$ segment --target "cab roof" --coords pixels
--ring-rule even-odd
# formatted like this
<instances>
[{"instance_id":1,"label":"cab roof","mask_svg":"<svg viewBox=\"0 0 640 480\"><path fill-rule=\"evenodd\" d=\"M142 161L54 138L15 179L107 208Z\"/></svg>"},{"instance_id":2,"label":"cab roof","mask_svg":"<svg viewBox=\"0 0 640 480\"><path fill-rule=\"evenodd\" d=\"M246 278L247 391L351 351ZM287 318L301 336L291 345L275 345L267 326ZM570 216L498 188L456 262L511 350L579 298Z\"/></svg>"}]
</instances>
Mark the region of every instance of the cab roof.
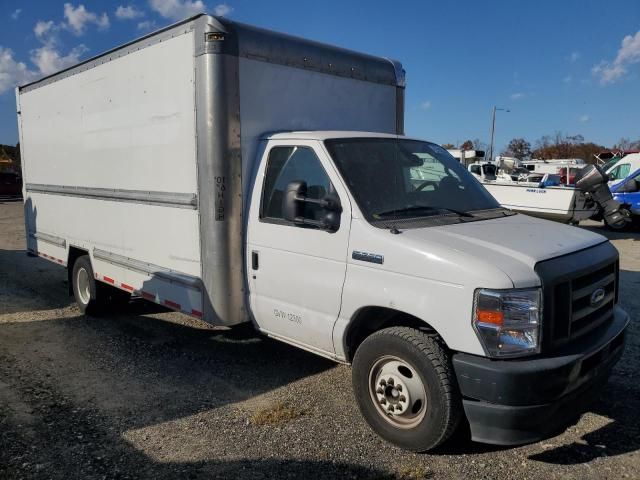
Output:
<instances>
[{"instance_id":1,"label":"cab roof","mask_svg":"<svg viewBox=\"0 0 640 480\"><path fill-rule=\"evenodd\" d=\"M323 130L321 131L300 131L278 132L266 133L260 138L263 140L316 140L323 141L328 139L347 138L398 138L412 140L421 140L400 135L376 132L354 131L341 131Z\"/></svg>"}]
</instances>

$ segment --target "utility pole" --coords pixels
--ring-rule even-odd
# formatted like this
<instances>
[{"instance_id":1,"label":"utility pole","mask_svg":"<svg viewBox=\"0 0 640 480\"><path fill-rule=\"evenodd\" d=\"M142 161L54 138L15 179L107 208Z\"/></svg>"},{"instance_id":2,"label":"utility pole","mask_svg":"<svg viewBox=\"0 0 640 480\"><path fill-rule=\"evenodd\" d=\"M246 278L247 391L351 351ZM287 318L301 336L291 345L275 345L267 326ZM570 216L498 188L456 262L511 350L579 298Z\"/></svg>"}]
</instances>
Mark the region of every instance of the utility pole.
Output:
<instances>
[{"instance_id":1,"label":"utility pole","mask_svg":"<svg viewBox=\"0 0 640 480\"><path fill-rule=\"evenodd\" d=\"M510 109L500 108L493 106L492 117L491 131L490 138L491 138L490 142L489 155L488 161L493 162L493 154L495 126L496 112L497 111L501 111L510 112Z\"/></svg>"}]
</instances>

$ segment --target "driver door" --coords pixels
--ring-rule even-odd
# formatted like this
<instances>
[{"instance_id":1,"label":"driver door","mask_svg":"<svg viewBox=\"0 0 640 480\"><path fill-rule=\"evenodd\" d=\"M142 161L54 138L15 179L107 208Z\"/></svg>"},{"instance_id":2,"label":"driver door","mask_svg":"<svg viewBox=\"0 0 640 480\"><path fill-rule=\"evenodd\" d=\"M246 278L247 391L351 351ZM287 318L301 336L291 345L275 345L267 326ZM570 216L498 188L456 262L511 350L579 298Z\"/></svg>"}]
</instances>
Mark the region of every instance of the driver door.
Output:
<instances>
[{"instance_id":1,"label":"driver door","mask_svg":"<svg viewBox=\"0 0 640 480\"><path fill-rule=\"evenodd\" d=\"M340 312L342 289L345 277L351 214L348 197L327 155L318 142L296 141L295 142L269 141L256 178L249 217L247 260L249 278L251 310L260 329L266 333L317 352L332 355L334 351L332 335L333 326ZM287 221L283 218L282 203L286 186L293 181L305 181L309 198L322 199L330 192L338 195L342 208L338 229L332 232L308 225L300 226ZM305 218L319 219L322 214L321 207L314 205L305 205Z\"/></svg>"}]
</instances>

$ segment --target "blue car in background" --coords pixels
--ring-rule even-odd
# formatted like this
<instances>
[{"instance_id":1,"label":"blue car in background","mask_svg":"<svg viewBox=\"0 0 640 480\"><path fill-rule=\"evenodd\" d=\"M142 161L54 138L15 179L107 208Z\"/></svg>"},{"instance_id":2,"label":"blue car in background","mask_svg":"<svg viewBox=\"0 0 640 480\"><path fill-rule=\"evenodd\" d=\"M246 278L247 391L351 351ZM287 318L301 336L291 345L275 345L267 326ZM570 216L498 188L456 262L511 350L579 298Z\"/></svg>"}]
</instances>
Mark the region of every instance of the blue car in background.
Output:
<instances>
[{"instance_id":1,"label":"blue car in background","mask_svg":"<svg viewBox=\"0 0 640 480\"><path fill-rule=\"evenodd\" d=\"M633 224L637 226L640 225L640 169L637 169L623 180L610 187L610 189L614 199L630 210L632 216Z\"/></svg>"}]
</instances>

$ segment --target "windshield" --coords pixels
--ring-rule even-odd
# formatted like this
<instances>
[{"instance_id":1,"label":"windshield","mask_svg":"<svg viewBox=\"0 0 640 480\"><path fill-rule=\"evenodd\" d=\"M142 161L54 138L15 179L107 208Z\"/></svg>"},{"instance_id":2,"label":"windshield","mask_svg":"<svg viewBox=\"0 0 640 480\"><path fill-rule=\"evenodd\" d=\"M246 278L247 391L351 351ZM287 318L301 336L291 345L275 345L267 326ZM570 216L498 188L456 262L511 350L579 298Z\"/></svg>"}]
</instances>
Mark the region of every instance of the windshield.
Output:
<instances>
[{"instance_id":1,"label":"windshield","mask_svg":"<svg viewBox=\"0 0 640 480\"><path fill-rule=\"evenodd\" d=\"M496 166L487 164L488 165L483 165L482 170L483 168L483 173L486 175L494 175L495 177L497 169L496 170Z\"/></svg>"},{"instance_id":2,"label":"windshield","mask_svg":"<svg viewBox=\"0 0 640 480\"><path fill-rule=\"evenodd\" d=\"M605 163L604 164L602 167L603 171L605 171L605 172L610 169L619 161L621 157L613 157L613 158Z\"/></svg>"},{"instance_id":3,"label":"windshield","mask_svg":"<svg viewBox=\"0 0 640 480\"><path fill-rule=\"evenodd\" d=\"M471 174L442 147L428 142L391 138L343 138L324 141L337 167L344 178L364 215L370 221L383 220L391 218L426 217L436 215L465 213L473 211L501 208L499 204Z\"/></svg>"}]
</instances>

